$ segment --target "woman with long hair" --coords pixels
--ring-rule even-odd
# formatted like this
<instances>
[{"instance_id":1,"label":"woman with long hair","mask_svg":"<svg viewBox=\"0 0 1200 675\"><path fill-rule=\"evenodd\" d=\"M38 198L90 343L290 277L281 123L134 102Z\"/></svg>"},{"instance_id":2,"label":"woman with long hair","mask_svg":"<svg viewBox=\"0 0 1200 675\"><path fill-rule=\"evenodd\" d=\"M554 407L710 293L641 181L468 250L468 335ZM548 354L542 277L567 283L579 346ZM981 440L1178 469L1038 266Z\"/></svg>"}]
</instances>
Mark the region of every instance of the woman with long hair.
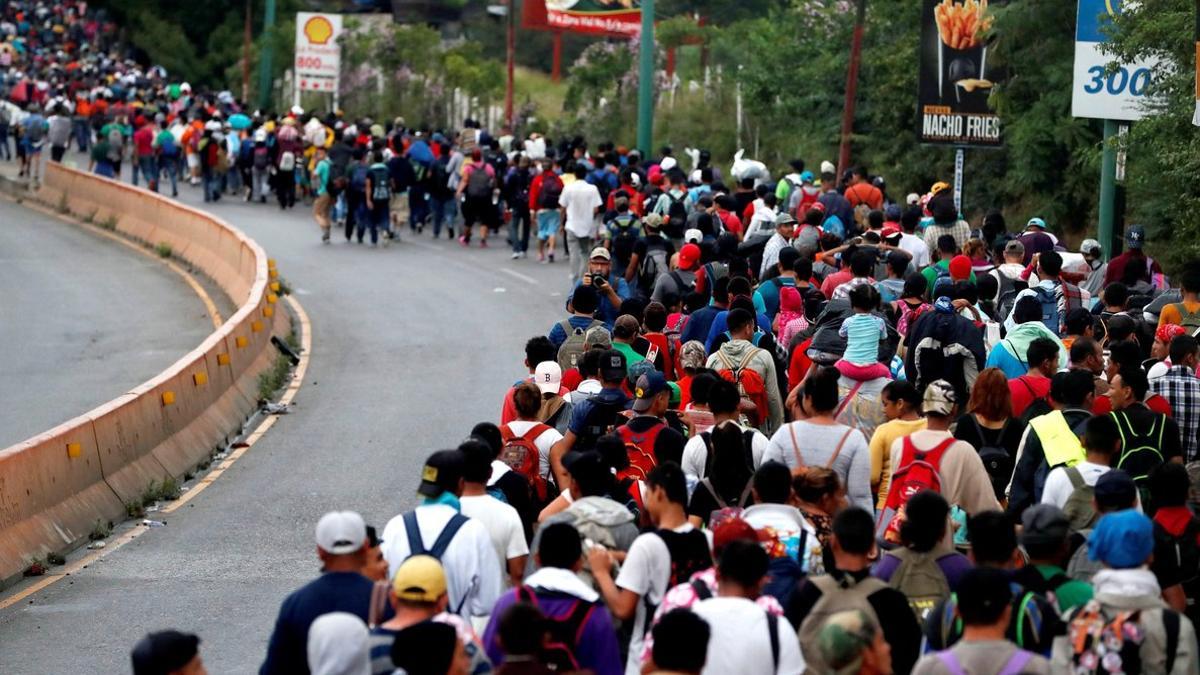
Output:
<instances>
[{"instance_id":1,"label":"woman with long hair","mask_svg":"<svg viewBox=\"0 0 1200 675\"><path fill-rule=\"evenodd\" d=\"M1011 476L1024 427L1020 420L1013 417L1012 401L1007 376L999 368L988 368L981 372L973 385L966 413L958 419L955 429L955 437L973 446L981 455L992 479L997 499L1003 499L1003 493ZM993 457L995 449L1003 450L1008 458L1006 465L1000 457ZM1003 467L1002 472L1008 475L997 475L995 468Z\"/></svg>"}]
</instances>

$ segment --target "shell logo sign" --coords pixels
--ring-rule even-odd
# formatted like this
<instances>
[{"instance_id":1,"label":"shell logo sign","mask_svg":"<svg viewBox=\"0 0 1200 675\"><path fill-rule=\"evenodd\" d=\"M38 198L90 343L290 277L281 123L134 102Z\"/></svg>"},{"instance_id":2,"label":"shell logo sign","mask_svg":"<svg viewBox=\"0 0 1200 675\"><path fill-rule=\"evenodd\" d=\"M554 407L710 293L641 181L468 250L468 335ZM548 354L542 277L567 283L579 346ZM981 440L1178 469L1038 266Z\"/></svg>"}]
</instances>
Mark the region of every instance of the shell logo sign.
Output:
<instances>
[{"instance_id":1,"label":"shell logo sign","mask_svg":"<svg viewBox=\"0 0 1200 675\"><path fill-rule=\"evenodd\" d=\"M303 32L305 36L312 44L323 45L328 43L334 32L333 26L325 16L318 15L306 21L303 28Z\"/></svg>"}]
</instances>

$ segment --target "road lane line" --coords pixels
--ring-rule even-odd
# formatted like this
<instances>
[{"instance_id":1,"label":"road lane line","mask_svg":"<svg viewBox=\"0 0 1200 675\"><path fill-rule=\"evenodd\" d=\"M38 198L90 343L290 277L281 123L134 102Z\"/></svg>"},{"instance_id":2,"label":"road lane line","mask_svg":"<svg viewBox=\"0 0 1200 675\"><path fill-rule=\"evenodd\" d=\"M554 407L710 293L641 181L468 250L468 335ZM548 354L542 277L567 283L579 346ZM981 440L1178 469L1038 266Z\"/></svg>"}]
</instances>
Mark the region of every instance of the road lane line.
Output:
<instances>
[{"instance_id":1,"label":"road lane line","mask_svg":"<svg viewBox=\"0 0 1200 675\"><path fill-rule=\"evenodd\" d=\"M504 267L499 270L531 285L538 285L538 280L518 272L510 268Z\"/></svg>"}]
</instances>

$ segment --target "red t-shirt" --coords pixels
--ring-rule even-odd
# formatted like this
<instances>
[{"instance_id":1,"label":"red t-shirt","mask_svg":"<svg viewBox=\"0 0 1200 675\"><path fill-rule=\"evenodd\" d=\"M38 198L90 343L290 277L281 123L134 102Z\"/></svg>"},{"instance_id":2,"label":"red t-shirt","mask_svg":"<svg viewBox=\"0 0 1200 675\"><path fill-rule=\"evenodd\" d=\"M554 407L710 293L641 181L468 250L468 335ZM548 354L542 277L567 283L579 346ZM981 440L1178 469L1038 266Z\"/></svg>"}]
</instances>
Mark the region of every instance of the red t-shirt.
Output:
<instances>
[{"instance_id":1,"label":"red t-shirt","mask_svg":"<svg viewBox=\"0 0 1200 675\"><path fill-rule=\"evenodd\" d=\"M516 383L507 390L503 403L500 425L504 425L517 419L517 414L514 401L514 390L516 385L524 381L532 381L532 374L529 377ZM565 396L571 391L563 387L560 382L560 387L559 396Z\"/></svg>"},{"instance_id":2,"label":"red t-shirt","mask_svg":"<svg viewBox=\"0 0 1200 675\"><path fill-rule=\"evenodd\" d=\"M796 346L791 355L788 371L788 381L789 391L797 385L806 375L812 367L812 361L806 354L807 349L811 346L812 338L809 338Z\"/></svg>"},{"instance_id":3,"label":"red t-shirt","mask_svg":"<svg viewBox=\"0 0 1200 675\"><path fill-rule=\"evenodd\" d=\"M1034 400L1048 397L1052 380L1043 376L1033 376L1028 374L1009 381L1009 386L1012 404L1012 417L1020 417Z\"/></svg>"},{"instance_id":4,"label":"red t-shirt","mask_svg":"<svg viewBox=\"0 0 1200 675\"><path fill-rule=\"evenodd\" d=\"M1153 412L1163 414L1169 417L1173 416L1172 408L1166 398L1158 394L1151 394L1144 402L1147 407ZM1093 415L1104 415L1112 412L1112 408L1111 399L1107 396L1100 396L1095 399L1092 410Z\"/></svg>"},{"instance_id":5,"label":"red t-shirt","mask_svg":"<svg viewBox=\"0 0 1200 675\"><path fill-rule=\"evenodd\" d=\"M146 157L154 154L153 144L154 134L154 128L149 124L145 124L136 131L133 135L133 141L138 157Z\"/></svg>"},{"instance_id":6,"label":"red t-shirt","mask_svg":"<svg viewBox=\"0 0 1200 675\"><path fill-rule=\"evenodd\" d=\"M837 287L853 278L853 274L849 267L847 267L826 277L820 288L823 295L827 298L833 298L833 292Z\"/></svg>"}]
</instances>

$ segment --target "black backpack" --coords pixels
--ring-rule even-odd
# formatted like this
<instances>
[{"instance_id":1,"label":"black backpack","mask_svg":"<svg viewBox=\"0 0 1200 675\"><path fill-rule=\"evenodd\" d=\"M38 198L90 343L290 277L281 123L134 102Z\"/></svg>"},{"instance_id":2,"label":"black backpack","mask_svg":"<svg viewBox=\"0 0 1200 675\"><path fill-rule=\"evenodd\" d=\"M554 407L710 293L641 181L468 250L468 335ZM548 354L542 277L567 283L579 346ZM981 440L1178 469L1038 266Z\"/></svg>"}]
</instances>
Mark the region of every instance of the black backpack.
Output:
<instances>
[{"instance_id":1,"label":"black backpack","mask_svg":"<svg viewBox=\"0 0 1200 675\"><path fill-rule=\"evenodd\" d=\"M1170 534L1157 522L1153 523L1156 542L1155 551L1160 552L1164 551L1168 552L1164 560L1155 562L1174 566L1179 571L1179 581L1187 599L1187 607L1185 614L1194 621L1200 618L1200 608L1196 605L1200 597L1200 545L1197 540L1200 535L1200 519L1193 515L1178 538Z\"/></svg>"},{"instance_id":2,"label":"black backpack","mask_svg":"<svg viewBox=\"0 0 1200 675\"><path fill-rule=\"evenodd\" d=\"M593 399L591 408L588 412L577 439L575 448L582 451L594 448L596 441L602 436L611 432L622 419L621 413L624 409L624 405L617 402L600 402Z\"/></svg>"},{"instance_id":3,"label":"black backpack","mask_svg":"<svg viewBox=\"0 0 1200 675\"><path fill-rule=\"evenodd\" d=\"M549 173L544 175L538 197L538 205L540 209L558 209L560 206L559 200L564 186L560 177L557 174Z\"/></svg>"},{"instance_id":4,"label":"black backpack","mask_svg":"<svg viewBox=\"0 0 1200 675\"><path fill-rule=\"evenodd\" d=\"M641 232L637 226L639 221L635 214L628 212L614 217L609 226L616 231L612 239L612 247L611 252L614 259L623 263L627 263L632 255L636 243Z\"/></svg>"},{"instance_id":5,"label":"black backpack","mask_svg":"<svg viewBox=\"0 0 1200 675\"><path fill-rule=\"evenodd\" d=\"M1011 420L1006 420L998 435L994 445L982 445L978 450L978 454L987 472L995 494L998 501L1003 499L1005 489L1012 478L1014 467L1013 459L1003 445L1004 436L1008 431ZM968 414L968 418L973 422L981 439L985 439L985 433L974 414Z\"/></svg>"},{"instance_id":6,"label":"black backpack","mask_svg":"<svg viewBox=\"0 0 1200 675\"><path fill-rule=\"evenodd\" d=\"M580 670L580 664L576 652L586 622L596 608L598 603L587 602L574 596L564 593L548 591L537 592L527 586L520 586L515 589L516 600L539 608L538 598L574 600L570 610L564 615L558 617L542 612L546 617L546 626L550 636L543 646L539 660L541 664L556 672L572 672Z\"/></svg>"},{"instance_id":7,"label":"black backpack","mask_svg":"<svg viewBox=\"0 0 1200 675\"><path fill-rule=\"evenodd\" d=\"M669 237L675 239L681 239L685 230L687 218L687 211L684 201L686 194L677 198L670 192L667 192L666 195L669 202L667 213L667 218L663 226L664 233Z\"/></svg>"},{"instance_id":8,"label":"black backpack","mask_svg":"<svg viewBox=\"0 0 1200 675\"><path fill-rule=\"evenodd\" d=\"M688 582L693 574L711 568L713 561L707 537L702 530L694 529L684 532L662 529L652 531L666 544L670 558L670 574L667 589ZM649 600L649 593L642 596L645 606L645 615L644 631L649 632L657 605Z\"/></svg>"}]
</instances>

